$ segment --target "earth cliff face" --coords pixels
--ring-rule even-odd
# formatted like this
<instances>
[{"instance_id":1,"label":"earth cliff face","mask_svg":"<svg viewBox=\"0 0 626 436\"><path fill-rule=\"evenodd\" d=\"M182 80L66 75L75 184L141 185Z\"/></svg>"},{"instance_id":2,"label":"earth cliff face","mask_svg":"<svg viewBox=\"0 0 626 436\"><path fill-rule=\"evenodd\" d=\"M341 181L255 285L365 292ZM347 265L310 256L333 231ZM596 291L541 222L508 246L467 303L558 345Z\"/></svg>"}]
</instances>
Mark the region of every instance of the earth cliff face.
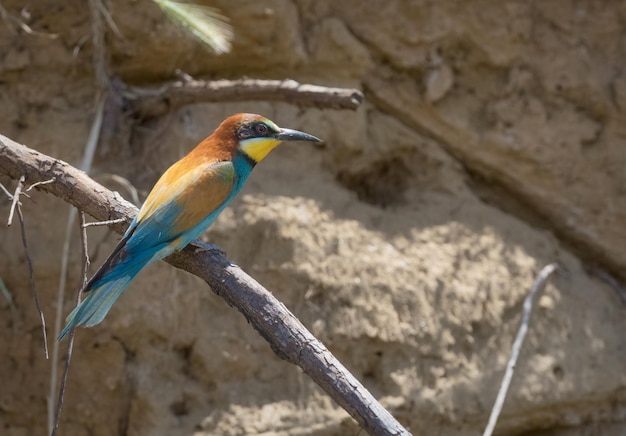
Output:
<instances>
[{"instance_id":1,"label":"earth cliff face","mask_svg":"<svg viewBox=\"0 0 626 436\"><path fill-rule=\"evenodd\" d=\"M618 2L549 2L473 1L468 2L277 0L212 3L231 19L236 35L232 54L216 57L171 26L152 3L112 1L109 9L124 38L108 33L111 72L129 83L144 85L171 78L177 68L198 77L292 78L306 83L363 88L367 101L356 111L302 110L287 104L258 103L198 104L174 112L138 129L131 143L112 142L98 149L93 176L128 197L128 191L111 181L110 173L126 177L144 197L160 174L210 132L225 116L241 111L261 113L281 125L306 131L327 140L325 149L297 143L280 147L256 169L239 199L225 211L205 236L285 303L413 434L474 435L485 427L519 324L522 302L541 266L558 260L568 272L552 280L538 301L498 428L500 434L569 435L626 434L626 309L617 289L626 276L626 79L624 75L626 4ZM278 359L245 320L195 278L161 263L147 267L99 327L79 331L61 426L63 435L257 434L341 435L358 433L357 425L298 369ZM58 34L56 39L24 34L4 20L0 26L0 133L46 153L78 165L91 123L95 93L89 36L89 11L84 2L33 2L22 16L34 30ZM50 362L44 358L38 317L33 304L17 226L0 230L0 276L15 300L15 309L1 298L0 427L8 435L45 434ZM69 207L56 198L35 192L23 205L40 298L50 327L54 324L59 267ZM89 233L94 268L114 246L117 237L100 228ZM79 282L80 258L76 231L67 281L73 290ZM19 16L22 2L4 1L3 7ZM0 216L7 217L10 203L1 199ZM64 314L71 309L73 297L66 297Z\"/></svg>"}]
</instances>

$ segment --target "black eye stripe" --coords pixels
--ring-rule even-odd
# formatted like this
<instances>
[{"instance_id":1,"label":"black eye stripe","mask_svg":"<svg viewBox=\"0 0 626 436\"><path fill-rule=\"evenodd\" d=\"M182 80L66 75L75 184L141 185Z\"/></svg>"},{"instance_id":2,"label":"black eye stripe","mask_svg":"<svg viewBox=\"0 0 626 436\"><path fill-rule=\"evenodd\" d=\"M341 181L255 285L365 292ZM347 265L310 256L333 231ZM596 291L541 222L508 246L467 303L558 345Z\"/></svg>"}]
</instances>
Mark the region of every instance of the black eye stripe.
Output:
<instances>
[{"instance_id":1,"label":"black eye stripe","mask_svg":"<svg viewBox=\"0 0 626 436\"><path fill-rule=\"evenodd\" d=\"M269 136L275 132L275 130L266 124L261 122L255 123L241 126L237 131L237 136L240 140L252 138L257 137L265 137Z\"/></svg>"},{"instance_id":2,"label":"black eye stripe","mask_svg":"<svg viewBox=\"0 0 626 436\"><path fill-rule=\"evenodd\" d=\"M239 139L245 139L254 136L254 132L248 127L247 126L243 126L238 130L237 135Z\"/></svg>"}]
</instances>

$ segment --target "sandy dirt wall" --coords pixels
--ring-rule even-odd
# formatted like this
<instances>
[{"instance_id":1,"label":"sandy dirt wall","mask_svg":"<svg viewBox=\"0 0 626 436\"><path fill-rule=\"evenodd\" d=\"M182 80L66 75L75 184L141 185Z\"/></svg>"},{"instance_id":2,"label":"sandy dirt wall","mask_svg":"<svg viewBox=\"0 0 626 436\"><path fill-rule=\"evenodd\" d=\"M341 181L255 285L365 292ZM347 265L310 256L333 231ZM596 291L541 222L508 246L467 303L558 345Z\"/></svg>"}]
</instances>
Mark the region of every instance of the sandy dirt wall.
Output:
<instances>
[{"instance_id":1,"label":"sandy dirt wall","mask_svg":"<svg viewBox=\"0 0 626 436\"><path fill-rule=\"evenodd\" d=\"M306 83L363 88L367 100L356 112L300 109L290 105L260 102L192 105L135 128L130 140L109 142L99 147L92 176L128 198L128 191L111 181L111 173L128 178L143 198L160 174L234 111L260 112L283 126L304 130L327 140L325 149L297 143L280 147L258 167L238 200L222 214L206 236L283 301L413 434L474 435L485 427L519 322L522 302L539 268L552 261L563 263L568 273L553 280L539 300L498 429L502 435L617 435L626 433L626 321L624 300L599 275L626 279L626 79L624 75L626 6L623 2L569 1L271 1L211 2L230 18L236 33L232 54L215 57L166 21L152 2L113 0L108 7L124 38L107 33L111 72L130 84L148 85L172 78L177 68L203 78L292 78ZM195 278L159 262L143 271L100 326L79 333L61 428L70 435L342 435L358 433L357 425L298 369L278 359L243 319ZM84 2L34 1L21 16L33 29L58 35L55 39L25 34L0 19L0 133L54 156L78 165L93 117L95 93L88 7ZM17 304L14 310L0 297L0 433L15 436L45 433L50 362L45 360L17 226L0 230L0 275ZM49 325L53 325L62 246L69 209L62 201L36 192L23 206L40 296ZM101 229L89 231L94 268L113 247L118 237ZM67 282L73 290L79 283L80 258L76 231ZM8 12L19 17L24 2L3 1ZM0 217L7 217L10 201L0 198ZM71 310L73 296L66 297L64 312ZM6 187L15 183L0 177Z\"/></svg>"}]
</instances>

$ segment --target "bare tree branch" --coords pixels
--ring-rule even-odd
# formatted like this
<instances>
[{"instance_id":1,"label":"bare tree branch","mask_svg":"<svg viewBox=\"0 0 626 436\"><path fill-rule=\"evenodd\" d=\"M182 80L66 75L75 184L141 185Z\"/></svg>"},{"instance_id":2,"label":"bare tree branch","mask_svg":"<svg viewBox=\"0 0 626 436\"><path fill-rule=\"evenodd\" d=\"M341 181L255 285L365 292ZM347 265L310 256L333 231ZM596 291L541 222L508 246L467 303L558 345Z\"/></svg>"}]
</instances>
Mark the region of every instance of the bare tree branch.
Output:
<instances>
[{"instance_id":1,"label":"bare tree branch","mask_svg":"<svg viewBox=\"0 0 626 436\"><path fill-rule=\"evenodd\" d=\"M293 80L272 80L242 79L240 80L218 80L214 81L184 80L176 81L154 89L148 89L133 87L128 87L124 93L129 100L132 110L139 118L146 119L162 115L174 109L194 103L246 101L255 100L288 102L301 107L313 107L339 109L357 109L364 99L362 92L356 89L340 88L333 88L299 83Z\"/></svg>"},{"instance_id":2,"label":"bare tree branch","mask_svg":"<svg viewBox=\"0 0 626 436\"><path fill-rule=\"evenodd\" d=\"M222 255L201 242L197 241L182 251L165 259L168 263L192 273L206 281L212 290L241 312L252 326L266 339L277 356L297 365L319 385L369 433L375 435L410 435L408 431L396 421L393 417L331 353L328 349L311 334L290 311L267 290ZM93 180L84 173L64 162L50 157L28 148L0 135L0 172L17 179L23 174L31 184L53 178L56 182L38 186L39 190L50 193L70 203L99 220L126 218L126 222L113 224L112 228L121 233L136 214L137 208Z\"/></svg>"}]
</instances>

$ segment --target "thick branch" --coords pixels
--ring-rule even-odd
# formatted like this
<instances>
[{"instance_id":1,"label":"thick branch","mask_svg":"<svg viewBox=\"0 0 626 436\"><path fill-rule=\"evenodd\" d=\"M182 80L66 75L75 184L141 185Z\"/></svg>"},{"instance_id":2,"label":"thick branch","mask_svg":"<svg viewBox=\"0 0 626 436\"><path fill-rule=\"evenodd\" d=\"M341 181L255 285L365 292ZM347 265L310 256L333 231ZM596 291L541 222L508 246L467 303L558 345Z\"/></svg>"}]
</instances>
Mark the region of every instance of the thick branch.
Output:
<instances>
[{"instance_id":1,"label":"thick branch","mask_svg":"<svg viewBox=\"0 0 626 436\"><path fill-rule=\"evenodd\" d=\"M269 343L273 350L279 357L299 366L360 424L368 433L376 435L409 435L408 431L398 423L332 354L329 350L310 333L291 312L268 291L225 257L209 249L202 242L196 242L180 252L168 257L166 261L176 267L190 272L206 281L214 291L242 313L250 323ZM116 223L110 226L119 232L123 232L133 216L137 213L137 208L67 163L50 157L28 148L0 135L0 172L18 180L24 174L28 183L36 183L54 178L56 182L41 185L36 188L61 198L100 220L126 218L126 222Z\"/></svg>"},{"instance_id":2,"label":"thick branch","mask_svg":"<svg viewBox=\"0 0 626 436\"><path fill-rule=\"evenodd\" d=\"M139 118L145 119L162 115L174 109L194 103L258 100L288 102L303 107L313 107L337 109L350 109L355 110L363 101L363 93L357 89L339 88L332 88L314 85L302 84L292 80L270 80L242 79L233 81L227 80L206 81L190 80L176 81L156 89L128 88L125 93L129 100L132 111L136 113Z\"/></svg>"}]
</instances>

